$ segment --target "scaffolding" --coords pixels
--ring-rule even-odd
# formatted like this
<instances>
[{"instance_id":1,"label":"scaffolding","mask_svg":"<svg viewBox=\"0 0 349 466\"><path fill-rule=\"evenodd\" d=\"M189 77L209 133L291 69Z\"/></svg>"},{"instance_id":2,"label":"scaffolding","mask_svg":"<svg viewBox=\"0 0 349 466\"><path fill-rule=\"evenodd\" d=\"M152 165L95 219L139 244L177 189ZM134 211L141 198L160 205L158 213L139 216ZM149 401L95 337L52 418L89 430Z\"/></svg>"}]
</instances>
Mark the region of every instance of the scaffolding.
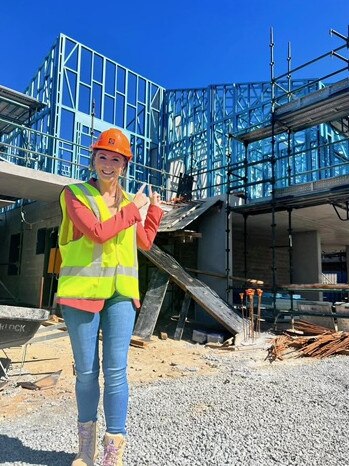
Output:
<instances>
[{"instance_id":1,"label":"scaffolding","mask_svg":"<svg viewBox=\"0 0 349 466\"><path fill-rule=\"evenodd\" d=\"M270 86L271 92L270 113L264 121L234 134L244 148L245 156L243 164L231 164L230 171L234 174L244 171L244 176L237 176L237 182L230 184L229 193L243 189L245 204L231 209L244 215L244 235L247 235L247 216L262 213L271 213L272 245L272 278L273 308L276 315L276 294L278 290L276 271L276 220L275 215L277 211L288 211L289 283L293 284L292 227L292 209L329 203L333 205L339 218L338 209L344 209L348 220L349 170L349 147L347 125L349 110L349 79L345 78L333 83L326 81L347 72L349 60L341 55L341 51L348 48L349 38L331 30L332 34L343 40L344 44L296 68L291 69L291 46L288 47L287 73L275 77L274 44L273 31L270 37ZM300 84L293 79L294 73L306 70L310 65L334 56L345 62L346 66L335 70L323 77L310 80L306 83ZM253 157L253 145L265 140L270 140L270 149L260 157ZM293 291L289 291L291 302L291 309L293 312ZM245 274L247 269L246 244L245 245ZM261 197L262 201L258 203L254 202Z\"/></svg>"}]
</instances>

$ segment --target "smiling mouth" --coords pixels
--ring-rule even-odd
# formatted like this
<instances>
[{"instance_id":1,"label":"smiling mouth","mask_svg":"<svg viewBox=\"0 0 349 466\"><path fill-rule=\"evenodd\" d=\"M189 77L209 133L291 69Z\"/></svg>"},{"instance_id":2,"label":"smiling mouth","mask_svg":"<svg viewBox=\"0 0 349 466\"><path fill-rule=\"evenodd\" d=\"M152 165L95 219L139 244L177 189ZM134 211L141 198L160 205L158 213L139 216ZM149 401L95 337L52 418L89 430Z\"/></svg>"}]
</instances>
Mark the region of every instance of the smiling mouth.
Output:
<instances>
[{"instance_id":1,"label":"smiling mouth","mask_svg":"<svg viewBox=\"0 0 349 466\"><path fill-rule=\"evenodd\" d=\"M102 173L105 175L109 176L114 174L114 172L113 171L109 172L107 172L103 170L102 169Z\"/></svg>"}]
</instances>

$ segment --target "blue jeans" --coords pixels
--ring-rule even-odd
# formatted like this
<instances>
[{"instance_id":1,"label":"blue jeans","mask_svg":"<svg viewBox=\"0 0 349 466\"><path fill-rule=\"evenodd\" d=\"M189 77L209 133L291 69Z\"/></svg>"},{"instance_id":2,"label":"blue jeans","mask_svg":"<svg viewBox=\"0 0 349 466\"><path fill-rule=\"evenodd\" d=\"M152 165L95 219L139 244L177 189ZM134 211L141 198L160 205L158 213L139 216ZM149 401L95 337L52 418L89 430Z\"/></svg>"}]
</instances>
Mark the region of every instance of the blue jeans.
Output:
<instances>
[{"instance_id":1,"label":"blue jeans","mask_svg":"<svg viewBox=\"0 0 349 466\"><path fill-rule=\"evenodd\" d=\"M135 319L135 311L131 300L116 302L106 300L103 310L99 313L92 313L79 310L66 306L62 306L62 312L69 334L75 362L76 378L76 396L78 412L78 420L81 422L96 421L100 395L99 376L100 365L99 360L99 330L101 329L103 337L103 356L102 365L104 377L104 394L103 403L107 432L114 434L126 434L126 422L128 402L127 359L129 346Z\"/></svg>"}]
</instances>

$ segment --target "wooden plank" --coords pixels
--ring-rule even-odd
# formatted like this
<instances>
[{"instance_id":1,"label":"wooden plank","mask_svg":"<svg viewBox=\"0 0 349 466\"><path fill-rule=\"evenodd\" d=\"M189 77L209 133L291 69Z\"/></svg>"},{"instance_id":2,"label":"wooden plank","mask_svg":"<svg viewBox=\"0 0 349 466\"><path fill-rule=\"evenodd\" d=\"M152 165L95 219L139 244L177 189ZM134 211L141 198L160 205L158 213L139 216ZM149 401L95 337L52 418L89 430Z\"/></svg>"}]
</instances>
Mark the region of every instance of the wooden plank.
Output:
<instances>
[{"instance_id":1,"label":"wooden plank","mask_svg":"<svg viewBox=\"0 0 349 466\"><path fill-rule=\"evenodd\" d=\"M152 273L148 290L143 301L141 310L138 316L133 334L146 340L149 340L154 331L155 327L167 289L169 281L169 275L156 268Z\"/></svg>"},{"instance_id":2,"label":"wooden plank","mask_svg":"<svg viewBox=\"0 0 349 466\"><path fill-rule=\"evenodd\" d=\"M174 337L175 340L181 340L183 333L186 319L191 300L191 297L187 292L184 297L180 313L179 318L175 332Z\"/></svg>"},{"instance_id":3,"label":"wooden plank","mask_svg":"<svg viewBox=\"0 0 349 466\"><path fill-rule=\"evenodd\" d=\"M137 338L132 337L130 343L130 345L136 347L146 349L148 347L148 343L144 341L136 339Z\"/></svg>"},{"instance_id":4,"label":"wooden plank","mask_svg":"<svg viewBox=\"0 0 349 466\"><path fill-rule=\"evenodd\" d=\"M296 290L294 291L303 290L345 290L349 291L349 284L342 283L332 284L316 283L312 283L314 284L288 284L280 285L279 288L290 290Z\"/></svg>"},{"instance_id":5,"label":"wooden plank","mask_svg":"<svg viewBox=\"0 0 349 466\"><path fill-rule=\"evenodd\" d=\"M141 251L145 256L161 270L169 274L173 282L186 292L216 320L229 330L232 334L243 332L243 318L226 303L211 289L204 283L188 274L172 256L161 250L158 246L153 245L150 251Z\"/></svg>"},{"instance_id":6,"label":"wooden plank","mask_svg":"<svg viewBox=\"0 0 349 466\"><path fill-rule=\"evenodd\" d=\"M55 315L54 315L48 320L47 320L40 325L47 327L50 326L54 326L60 323L63 323L64 321L64 319Z\"/></svg>"},{"instance_id":7,"label":"wooden plank","mask_svg":"<svg viewBox=\"0 0 349 466\"><path fill-rule=\"evenodd\" d=\"M235 276L229 275L228 278L232 280L249 283L252 285L256 285L260 286L264 285L264 281L250 278L246 278ZM224 274L215 272L204 271L196 269L186 267L187 271L199 274L216 277L219 278L225 279L228 277Z\"/></svg>"},{"instance_id":8,"label":"wooden plank","mask_svg":"<svg viewBox=\"0 0 349 466\"><path fill-rule=\"evenodd\" d=\"M142 348L144 349L148 347L148 342L146 342L136 337L132 336L130 341L130 345L135 347ZM102 332L100 332L98 337L100 341L103 341L103 336Z\"/></svg>"}]
</instances>

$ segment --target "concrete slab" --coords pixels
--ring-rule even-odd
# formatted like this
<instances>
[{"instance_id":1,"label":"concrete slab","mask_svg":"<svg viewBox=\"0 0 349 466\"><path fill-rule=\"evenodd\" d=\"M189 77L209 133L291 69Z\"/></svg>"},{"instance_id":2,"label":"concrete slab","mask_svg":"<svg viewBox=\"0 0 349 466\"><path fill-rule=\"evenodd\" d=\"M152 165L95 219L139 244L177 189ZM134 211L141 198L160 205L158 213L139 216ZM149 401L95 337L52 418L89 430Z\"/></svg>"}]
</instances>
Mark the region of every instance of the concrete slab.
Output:
<instances>
[{"instance_id":1,"label":"concrete slab","mask_svg":"<svg viewBox=\"0 0 349 466\"><path fill-rule=\"evenodd\" d=\"M7 196L20 199L20 198L50 202L57 201L60 193L64 186L80 181L58 175L55 175L41 171L15 165L4 161L0 161L0 196Z\"/></svg>"}]
</instances>

